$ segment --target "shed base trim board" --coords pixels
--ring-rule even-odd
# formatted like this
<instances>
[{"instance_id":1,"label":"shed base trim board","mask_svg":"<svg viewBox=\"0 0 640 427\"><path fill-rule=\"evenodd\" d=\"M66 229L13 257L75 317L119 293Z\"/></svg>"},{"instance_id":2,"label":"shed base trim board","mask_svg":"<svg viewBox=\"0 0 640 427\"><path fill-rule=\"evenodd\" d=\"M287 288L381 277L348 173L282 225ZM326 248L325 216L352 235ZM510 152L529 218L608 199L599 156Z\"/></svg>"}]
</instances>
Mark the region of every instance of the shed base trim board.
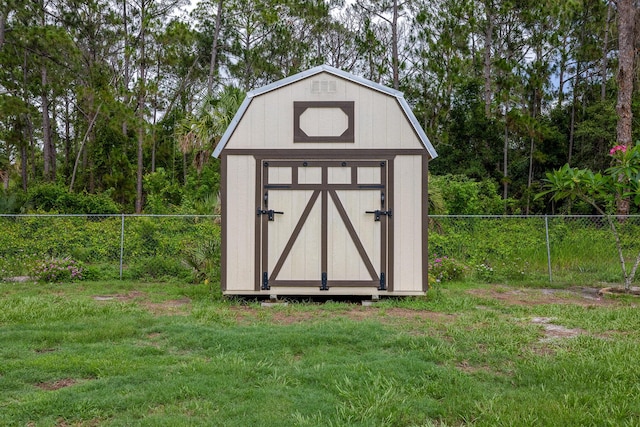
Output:
<instances>
[{"instance_id":1,"label":"shed base trim board","mask_svg":"<svg viewBox=\"0 0 640 427\"><path fill-rule=\"evenodd\" d=\"M322 281L307 281L285 280L277 280L269 282L270 287L299 287L303 286L306 288L318 288L322 285ZM330 289L333 287L347 287L351 288L360 287L379 287L378 281L362 281L358 282L343 280L331 280L326 282L326 286Z\"/></svg>"},{"instance_id":2,"label":"shed base trim board","mask_svg":"<svg viewBox=\"0 0 640 427\"><path fill-rule=\"evenodd\" d=\"M226 291L222 293L225 295L251 296L262 296L266 297L277 296L317 296L321 297L328 296L361 296L372 297L399 296L425 296L426 292L417 291L391 292L378 290L376 287L339 287L329 288L329 290L320 292L318 288L300 287L284 287L272 286L270 290L260 291L251 291L247 290L243 291L238 290L234 291Z\"/></svg>"}]
</instances>

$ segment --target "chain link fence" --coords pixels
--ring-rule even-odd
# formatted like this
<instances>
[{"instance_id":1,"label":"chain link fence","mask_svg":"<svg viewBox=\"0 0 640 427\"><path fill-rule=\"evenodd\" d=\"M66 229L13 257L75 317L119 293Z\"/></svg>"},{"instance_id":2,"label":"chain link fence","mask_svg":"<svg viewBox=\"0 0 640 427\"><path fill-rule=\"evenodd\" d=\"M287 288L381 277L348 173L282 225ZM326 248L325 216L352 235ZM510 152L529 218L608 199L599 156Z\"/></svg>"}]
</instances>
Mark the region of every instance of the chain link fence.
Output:
<instances>
[{"instance_id":1,"label":"chain link fence","mask_svg":"<svg viewBox=\"0 0 640 427\"><path fill-rule=\"evenodd\" d=\"M219 259L220 223L218 215L0 215L0 280L13 280L18 277L33 276L35 270L44 263L59 259L70 260L83 266L84 278L98 280L123 279L159 279L163 277L193 278L194 264L199 261L217 265ZM457 262L466 275L487 282L515 282L519 281L575 285L592 285L600 283L622 283L623 276L614 236L606 216L477 216L431 215L429 226L429 250L431 263L446 257ZM640 215L614 219L629 272L640 250Z\"/></svg>"},{"instance_id":2,"label":"chain link fence","mask_svg":"<svg viewBox=\"0 0 640 427\"><path fill-rule=\"evenodd\" d=\"M163 277L176 277L189 279L197 262L210 264L219 257L220 227L219 215L0 215L0 279L12 280L29 276L46 264L68 266L69 261L82 266L84 279L106 280L116 278L137 279L159 279ZM201 259L207 256L211 259Z\"/></svg>"},{"instance_id":3,"label":"chain link fence","mask_svg":"<svg viewBox=\"0 0 640 427\"><path fill-rule=\"evenodd\" d=\"M623 283L624 277L614 235L607 217L598 216L448 216L432 215L430 219L429 248L432 260L444 257L456 259L469 273L486 281L515 281L522 280L571 285L594 285L600 283ZM612 218L619 237L627 268L629 272L640 252L640 216L627 216L623 218Z\"/></svg>"}]
</instances>

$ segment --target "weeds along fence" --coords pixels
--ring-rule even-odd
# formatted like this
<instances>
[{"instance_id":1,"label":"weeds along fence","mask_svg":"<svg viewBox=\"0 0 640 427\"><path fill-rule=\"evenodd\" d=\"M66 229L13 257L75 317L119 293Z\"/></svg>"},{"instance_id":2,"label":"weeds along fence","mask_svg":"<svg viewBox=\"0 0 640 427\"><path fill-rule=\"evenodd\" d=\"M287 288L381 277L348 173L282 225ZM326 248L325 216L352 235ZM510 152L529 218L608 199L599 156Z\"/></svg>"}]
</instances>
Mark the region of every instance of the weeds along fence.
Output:
<instances>
[{"instance_id":1,"label":"weeds along fence","mask_svg":"<svg viewBox=\"0 0 640 427\"><path fill-rule=\"evenodd\" d=\"M193 279L193 274L215 279L219 263L220 223L218 215L0 215L0 280L24 276L32 276L35 269L44 262L59 259L67 259L82 265L84 279L161 279L165 277ZM562 284L589 285L600 283L621 283L623 277L613 235L606 218L601 216L479 216L431 215L429 223L429 243L430 261L445 257L455 260L465 275L484 281L507 282L519 281ZM616 222L628 269L640 251L640 216L630 216Z\"/></svg>"},{"instance_id":2,"label":"weeds along fence","mask_svg":"<svg viewBox=\"0 0 640 427\"><path fill-rule=\"evenodd\" d=\"M614 237L607 217L578 215L568 216L449 216L431 215L430 220L429 249L432 259L446 257L455 258L470 274L487 281L519 281L581 285L593 285L599 283L623 283L623 275ZM640 251L640 216L634 215L615 220L628 272Z\"/></svg>"},{"instance_id":3,"label":"weeds along fence","mask_svg":"<svg viewBox=\"0 0 640 427\"><path fill-rule=\"evenodd\" d=\"M57 260L72 260L82 266L84 279L159 279L165 277L191 278L193 271L192 264L198 262L201 269L212 269L219 256L220 236L219 215L0 215L0 279L32 275L35 269L44 263Z\"/></svg>"}]
</instances>

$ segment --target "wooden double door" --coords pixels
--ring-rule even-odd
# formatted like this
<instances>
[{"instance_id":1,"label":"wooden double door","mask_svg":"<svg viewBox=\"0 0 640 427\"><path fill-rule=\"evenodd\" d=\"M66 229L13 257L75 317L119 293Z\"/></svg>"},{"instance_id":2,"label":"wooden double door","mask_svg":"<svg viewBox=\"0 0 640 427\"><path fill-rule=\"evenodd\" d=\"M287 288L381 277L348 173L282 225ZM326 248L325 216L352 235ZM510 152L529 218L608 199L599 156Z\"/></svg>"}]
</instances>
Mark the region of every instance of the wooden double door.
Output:
<instances>
[{"instance_id":1,"label":"wooden double door","mask_svg":"<svg viewBox=\"0 0 640 427\"><path fill-rule=\"evenodd\" d=\"M261 160L259 175L256 237L257 289L268 290L272 287L316 287L323 291L338 287L366 286L384 290L392 288L392 278L389 273L392 262L392 255L393 199L389 182L389 159L370 160Z\"/></svg>"}]
</instances>

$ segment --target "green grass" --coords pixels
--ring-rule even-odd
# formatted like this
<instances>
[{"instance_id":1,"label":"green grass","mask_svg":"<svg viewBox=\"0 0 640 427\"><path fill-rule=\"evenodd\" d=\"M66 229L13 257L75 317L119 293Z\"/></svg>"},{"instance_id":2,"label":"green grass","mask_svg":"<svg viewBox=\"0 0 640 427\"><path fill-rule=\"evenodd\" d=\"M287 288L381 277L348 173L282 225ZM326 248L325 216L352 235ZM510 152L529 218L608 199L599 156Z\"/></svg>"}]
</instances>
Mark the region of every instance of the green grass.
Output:
<instances>
[{"instance_id":1,"label":"green grass","mask_svg":"<svg viewBox=\"0 0 640 427\"><path fill-rule=\"evenodd\" d=\"M387 299L370 308L336 301L323 304L305 302L267 309L253 301L225 300L204 286L171 282L159 284L112 281L54 285L0 283L0 425L173 426L213 425L226 426L415 426L475 425L479 426L640 425L640 314L630 296L592 302L568 291L555 290L552 299L544 289L453 283L435 289L425 298ZM547 337L543 324L531 322L538 316L553 324L579 331L576 337Z\"/></svg>"}]
</instances>

